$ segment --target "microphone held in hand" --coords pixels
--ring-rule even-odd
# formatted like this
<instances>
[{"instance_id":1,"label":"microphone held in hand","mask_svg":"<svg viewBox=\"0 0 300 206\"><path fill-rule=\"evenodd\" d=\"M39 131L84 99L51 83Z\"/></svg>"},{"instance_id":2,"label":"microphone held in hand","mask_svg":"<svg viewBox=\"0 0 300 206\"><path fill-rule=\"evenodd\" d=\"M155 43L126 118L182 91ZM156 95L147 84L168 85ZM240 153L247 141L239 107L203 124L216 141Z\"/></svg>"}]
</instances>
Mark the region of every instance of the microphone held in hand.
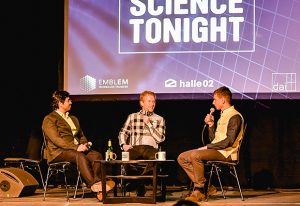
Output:
<instances>
[{"instance_id":1,"label":"microphone held in hand","mask_svg":"<svg viewBox=\"0 0 300 206\"><path fill-rule=\"evenodd\" d=\"M207 114L204 121L205 121L204 128L207 126L205 125L209 123L207 122L212 122L213 121L213 117L209 117L212 115L213 115L214 111L215 113L215 108L212 107L211 109L210 107L209 114Z\"/></svg>"},{"instance_id":2,"label":"microphone held in hand","mask_svg":"<svg viewBox=\"0 0 300 206\"><path fill-rule=\"evenodd\" d=\"M204 131L207 125L206 123L205 123L202 130L201 137L203 146L205 146L206 145L204 139ZM211 115L215 112L215 108L211 107L210 110L209 116L210 115Z\"/></svg>"},{"instance_id":3,"label":"microphone held in hand","mask_svg":"<svg viewBox=\"0 0 300 206\"><path fill-rule=\"evenodd\" d=\"M90 149L92 145L92 142L88 142L86 145L88 149Z\"/></svg>"},{"instance_id":4,"label":"microphone held in hand","mask_svg":"<svg viewBox=\"0 0 300 206\"><path fill-rule=\"evenodd\" d=\"M210 113L208 114L212 115L215 111L215 108L211 107L213 108L210 108Z\"/></svg>"},{"instance_id":5,"label":"microphone held in hand","mask_svg":"<svg viewBox=\"0 0 300 206\"><path fill-rule=\"evenodd\" d=\"M151 112L147 110L143 112L143 116L144 115L148 117L149 117L154 113L152 112Z\"/></svg>"},{"instance_id":6,"label":"microphone held in hand","mask_svg":"<svg viewBox=\"0 0 300 206\"><path fill-rule=\"evenodd\" d=\"M211 107L210 110L210 111L209 115L213 115L214 111L215 113L215 108ZM213 121L213 118L210 118L210 121Z\"/></svg>"}]
</instances>

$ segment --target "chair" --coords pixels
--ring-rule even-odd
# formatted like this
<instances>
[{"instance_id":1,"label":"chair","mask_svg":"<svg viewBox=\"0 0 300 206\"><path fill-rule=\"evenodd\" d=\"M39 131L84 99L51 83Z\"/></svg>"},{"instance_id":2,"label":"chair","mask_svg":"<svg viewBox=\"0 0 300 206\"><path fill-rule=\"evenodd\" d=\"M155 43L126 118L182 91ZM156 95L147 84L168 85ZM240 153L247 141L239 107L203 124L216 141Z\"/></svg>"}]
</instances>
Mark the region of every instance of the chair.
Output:
<instances>
[{"instance_id":1,"label":"chair","mask_svg":"<svg viewBox=\"0 0 300 206\"><path fill-rule=\"evenodd\" d=\"M34 170L38 172L40 177L43 188L44 188L44 183L43 176L41 171L40 162L41 162L40 160L36 160L27 158L17 157L9 157L4 159L4 166L7 167L19 167L20 169L27 170Z\"/></svg>"},{"instance_id":2,"label":"chair","mask_svg":"<svg viewBox=\"0 0 300 206\"><path fill-rule=\"evenodd\" d=\"M30 171L30 173L32 173L31 171L34 171L38 173L39 174L41 183L44 189L44 182L40 164L42 163L43 158L41 155L39 160L30 158L18 157L10 157L4 158L4 167L17 167L23 170Z\"/></svg>"},{"instance_id":3,"label":"chair","mask_svg":"<svg viewBox=\"0 0 300 206\"><path fill-rule=\"evenodd\" d=\"M221 190L222 194L224 199L226 199L223 188L221 180L220 175L219 173L223 171L221 170L225 167L229 168L230 174L236 179L240 194L242 201L244 201L244 197L242 191L237 173L236 168L238 166L239 162L239 155L241 147L242 142L244 137L247 126L247 124L244 124L244 128L242 136L239 142L239 146L237 152L237 160L228 162L224 161L207 161L207 163L206 164L211 166L210 172L209 175L208 187L210 186L211 182L212 173L215 172L217 176ZM206 191L206 200L208 200L209 195L207 194L208 192Z\"/></svg>"},{"instance_id":4,"label":"chair","mask_svg":"<svg viewBox=\"0 0 300 206\"><path fill-rule=\"evenodd\" d=\"M68 185L66 172L69 171L76 171L77 175L77 179L76 183L75 190L73 198L75 199L76 198L79 182L79 180L83 186L83 182L81 178L80 171L78 170L77 169L76 165L72 163L67 161L62 161L64 162L48 163L48 165L47 174L44 186L44 190L43 199L45 201L48 183L49 180L52 175L54 175L63 174L65 187L66 193L66 198L68 202L69 200L69 187ZM42 151L47 147L47 143L44 132L43 130L43 136L44 140L43 142ZM83 192L82 197L84 197L84 186L81 187Z\"/></svg>"}]
</instances>

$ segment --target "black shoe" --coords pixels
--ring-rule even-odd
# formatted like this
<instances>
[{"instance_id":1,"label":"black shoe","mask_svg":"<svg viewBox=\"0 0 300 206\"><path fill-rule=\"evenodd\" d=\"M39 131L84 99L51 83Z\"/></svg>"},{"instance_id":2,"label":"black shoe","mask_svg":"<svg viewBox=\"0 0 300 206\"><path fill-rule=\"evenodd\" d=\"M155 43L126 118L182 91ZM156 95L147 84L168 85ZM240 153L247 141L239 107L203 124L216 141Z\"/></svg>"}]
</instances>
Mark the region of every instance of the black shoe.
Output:
<instances>
[{"instance_id":1,"label":"black shoe","mask_svg":"<svg viewBox=\"0 0 300 206\"><path fill-rule=\"evenodd\" d=\"M137 184L129 182L125 185L125 188L126 192L131 192L136 190L137 188Z\"/></svg>"},{"instance_id":2,"label":"black shoe","mask_svg":"<svg viewBox=\"0 0 300 206\"><path fill-rule=\"evenodd\" d=\"M146 189L144 185L142 184L138 186L136 192L137 196L142 197L144 197L146 192Z\"/></svg>"}]
</instances>

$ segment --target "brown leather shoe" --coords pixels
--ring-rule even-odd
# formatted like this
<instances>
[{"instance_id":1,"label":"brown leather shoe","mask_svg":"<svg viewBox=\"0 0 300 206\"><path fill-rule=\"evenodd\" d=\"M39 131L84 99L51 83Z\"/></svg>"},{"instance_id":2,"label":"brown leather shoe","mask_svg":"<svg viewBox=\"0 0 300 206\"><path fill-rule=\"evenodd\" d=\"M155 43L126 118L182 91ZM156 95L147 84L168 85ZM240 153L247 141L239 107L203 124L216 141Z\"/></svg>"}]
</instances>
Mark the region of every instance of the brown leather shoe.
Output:
<instances>
[{"instance_id":1,"label":"brown leather shoe","mask_svg":"<svg viewBox=\"0 0 300 206\"><path fill-rule=\"evenodd\" d=\"M217 190L215 186L214 185L210 185L208 189L207 194L208 196L213 195L217 193Z\"/></svg>"},{"instance_id":2,"label":"brown leather shoe","mask_svg":"<svg viewBox=\"0 0 300 206\"><path fill-rule=\"evenodd\" d=\"M96 183L95 183L91 186L91 190L94 192L101 192L102 190L102 182L100 181ZM111 180L107 180L106 183L106 191L109 191L113 189L115 185L115 182Z\"/></svg>"},{"instance_id":3,"label":"brown leather shoe","mask_svg":"<svg viewBox=\"0 0 300 206\"><path fill-rule=\"evenodd\" d=\"M201 192L198 190L194 190L190 196L185 198L185 200L187 200L195 202L204 201L205 199L205 195Z\"/></svg>"}]
</instances>

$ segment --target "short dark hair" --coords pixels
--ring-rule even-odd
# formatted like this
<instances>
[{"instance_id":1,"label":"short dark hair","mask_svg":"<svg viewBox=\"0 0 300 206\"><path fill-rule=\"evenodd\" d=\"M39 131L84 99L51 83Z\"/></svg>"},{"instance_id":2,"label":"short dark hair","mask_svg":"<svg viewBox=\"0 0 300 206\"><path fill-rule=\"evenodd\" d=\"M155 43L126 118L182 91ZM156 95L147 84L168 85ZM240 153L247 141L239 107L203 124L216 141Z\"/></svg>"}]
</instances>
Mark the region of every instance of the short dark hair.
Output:
<instances>
[{"instance_id":1,"label":"short dark hair","mask_svg":"<svg viewBox=\"0 0 300 206\"><path fill-rule=\"evenodd\" d=\"M66 91L61 90L57 90L53 92L52 97L51 105L53 110L55 110L59 108L58 104L60 103L58 102L64 103L65 99L71 95Z\"/></svg>"},{"instance_id":2,"label":"short dark hair","mask_svg":"<svg viewBox=\"0 0 300 206\"><path fill-rule=\"evenodd\" d=\"M227 102L230 104L231 104L232 98L232 94L228 87L224 86L223 86L219 88L214 91L213 94L213 95L217 94L215 95L221 96L225 98L226 98Z\"/></svg>"}]
</instances>

